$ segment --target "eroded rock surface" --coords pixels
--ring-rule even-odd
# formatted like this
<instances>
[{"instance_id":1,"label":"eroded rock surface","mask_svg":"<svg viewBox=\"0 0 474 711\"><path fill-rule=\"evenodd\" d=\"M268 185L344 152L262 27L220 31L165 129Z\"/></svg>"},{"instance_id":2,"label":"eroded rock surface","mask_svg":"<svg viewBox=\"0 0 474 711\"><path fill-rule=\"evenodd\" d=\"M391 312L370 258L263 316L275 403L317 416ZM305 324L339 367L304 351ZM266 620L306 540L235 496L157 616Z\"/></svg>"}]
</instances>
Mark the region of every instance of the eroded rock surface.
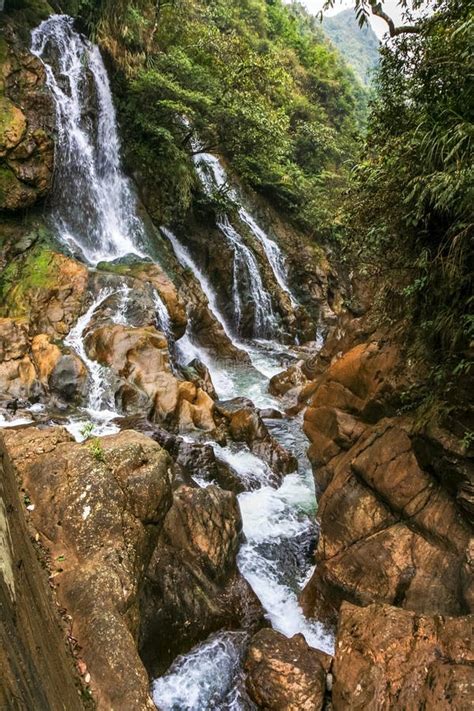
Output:
<instances>
[{"instance_id":1,"label":"eroded rock surface","mask_svg":"<svg viewBox=\"0 0 474 711\"><path fill-rule=\"evenodd\" d=\"M371 605L363 609L344 602L341 610L333 669L334 677L332 700L334 711L356 710L381 711L395 709L435 709L440 711L471 708L474 695L474 656L473 641L474 616L454 618L422 615L384 605Z\"/></svg>"},{"instance_id":2,"label":"eroded rock surface","mask_svg":"<svg viewBox=\"0 0 474 711\"><path fill-rule=\"evenodd\" d=\"M331 664L331 656L309 647L302 634L289 638L273 630L266 629L258 632L251 640L245 663L247 689L257 707L271 711L320 711L324 707L326 688L326 676Z\"/></svg>"},{"instance_id":3,"label":"eroded rock surface","mask_svg":"<svg viewBox=\"0 0 474 711\"><path fill-rule=\"evenodd\" d=\"M1 614L0 635L0 708L7 710L14 709L51 709L67 711L80 711L87 707L80 695L81 689L78 676L74 670L72 655L66 649L64 634L54 601L47 583L47 575L40 562L30 539L31 533L25 520L23 502L18 494L17 483L9 455L0 434L0 603Z\"/></svg>"},{"instance_id":4,"label":"eroded rock surface","mask_svg":"<svg viewBox=\"0 0 474 711\"><path fill-rule=\"evenodd\" d=\"M70 441L68 433L61 428L31 429L4 432L5 445L24 491L29 493L34 508L31 519L49 553L58 602L72 618L72 633L82 648L82 654L91 676L91 684L99 709L154 709L148 694L148 677L137 651L139 616L138 599L146 569L171 501L172 471L169 456L149 437L130 431L81 444Z\"/></svg>"},{"instance_id":5,"label":"eroded rock surface","mask_svg":"<svg viewBox=\"0 0 474 711\"><path fill-rule=\"evenodd\" d=\"M24 319L0 318L0 390L2 399L16 400L58 398L67 401L78 401L85 393L88 374L85 367L79 357L68 349L60 348L48 334L39 334L30 339L28 323Z\"/></svg>"},{"instance_id":6,"label":"eroded rock surface","mask_svg":"<svg viewBox=\"0 0 474 711\"><path fill-rule=\"evenodd\" d=\"M460 615L472 609L472 595L465 571L471 565L469 549L472 532L466 515L443 476L436 476L419 455L419 434L409 417L394 416L394 403L397 397L397 352L394 347L374 342L359 345L338 358L318 377L305 388L310 404L305 414L305 431L311 442L309 453L314 469L317 488L320 493L318 515L321 526L316 556L317 568L301 597L306 611L334 617L341 600L348 600L357 604L384 602L427 614Z\"/></svg>"},{"instance_id":7,"label":"eroded rock surface","mask_svg":"<svg viewBox=\"0 0 474 711\"><path fill-rule=\"evenodd\" d=\"M54 144L52 138L54 126L54 111L51 97L45 86L45 70L40 60L27 51L18 39L12 26L6 22L2 28L0 72L1 89L0 106L0 210L17 211L32 207L39 200L45 197L52 185L54 157Z\"/></svg>"},{"instance_id":8,"label":"eroded rock surface","mask_svg":"<svg viewBox=\"0 0 474 711\"><path fill-rule=\"evenodd\" d=\"M141 631L142 653L150 666L160 669L178 653L186 650L218 629L248 627L260 622L261 608L251 589L236 569L236 557L241 537L241 517L235 495L216 486L200 489L183 485L177 489L146 573L146 582L141 603L142 625Z\"/></svg>"}]
</instances>

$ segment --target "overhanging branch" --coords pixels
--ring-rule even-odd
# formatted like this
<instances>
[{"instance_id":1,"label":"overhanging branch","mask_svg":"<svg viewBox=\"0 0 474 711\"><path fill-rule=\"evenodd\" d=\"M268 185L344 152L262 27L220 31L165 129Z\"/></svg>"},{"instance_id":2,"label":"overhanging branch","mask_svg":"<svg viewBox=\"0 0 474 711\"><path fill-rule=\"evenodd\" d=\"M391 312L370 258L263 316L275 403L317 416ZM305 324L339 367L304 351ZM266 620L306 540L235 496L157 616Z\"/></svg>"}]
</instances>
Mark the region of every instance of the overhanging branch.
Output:
<instances>
[{"instance_id":1,"label":"overhanging branch","mask_svg":"<svg viewBox=\"0 0 474 711\"><path fill-rule=\"evenodd\" d=\"M382 5L379 3L377 4L371 4L371 8L372 14L384 20L387 24L389 29L389 33L391 37L398 36L405 33L418 33L420 30L419 26L415 25L407 25L395 26L395 25L391 17L382 9Z\"/></svg>"}]
</instances>

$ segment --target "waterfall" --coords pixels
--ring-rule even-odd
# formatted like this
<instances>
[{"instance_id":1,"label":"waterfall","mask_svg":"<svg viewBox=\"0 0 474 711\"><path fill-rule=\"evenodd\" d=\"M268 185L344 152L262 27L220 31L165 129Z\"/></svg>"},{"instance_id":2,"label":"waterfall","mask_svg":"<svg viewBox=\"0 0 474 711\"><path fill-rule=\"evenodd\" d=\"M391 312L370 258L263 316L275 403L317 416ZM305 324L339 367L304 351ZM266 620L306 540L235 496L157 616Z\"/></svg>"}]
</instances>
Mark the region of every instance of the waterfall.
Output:
<instances>
[{"instance_id":1,"label":"waterfall","mask_svg":"<svg viewBox=\"0 0 474 711\"><path fill-rule=\"evenodd\" d=\"M109 261L130 254L143 255L145 236L144 227L136 212L136 201L129 183L121 168L120 149L115 112L107 73L98 48L74 30L72 17L53 15L33 31L31 50L44 63L47 84L55 102L57 132L55 174L55 194L53 200L53 221L61 241L74 251L79 251L89 263L95 264L100 261Z\"/></svg>"},{"instance_id":2,"label":"waterfall","mask_svg":"<svg viewBox=\"0 0 474 711\"><path fill-rule=\"evenodd\" d=\"M98 413L102 411L104 407L113 410L114 408L111 395L107 390L107 383L108 369L96 361L89 358L86 351L84 343L84 336L93 316L102 303L114 292L110 289L106 288L101 290L87 310L78 320L64 341L64 344L72 348L86 365L89 375L89 379L88 400L87 409L94 413Z\"/></svg>"},{"instance_id":3,"label":"waterfall","mask_svg":"<svg viewBox=\"0 0 474 711\"><path fill-rule=\"evenodd\" d=\"M166 337L170 345L174 341L171 324L170 316L167 307L165 303L156 289L153 289L153 298L156 314L157 324L159 329Z\"/></svg>"},{"instance_id":4,"label":"waterfall","mask_svg":"<svg viewBox=\"0 0 474 711\"><path fill-rule=\"evenodd\" d=\"M250 229L261 244L263 248L276 280L282 290L289 295L293 308L299 305L289 286L287 273L284 255L275 241L270 238L254 219L250 213L243 207L239 207L239 215L241 219Z\"/></svg>"},{"instance_id":5,"label":"waterfall","mask_svg":"<svg viewBox=\"0 0 474 711\"><path fill-rule=\"evenodd\" d=\"M230 185L224 168L217 157L203 151L195 154L193 158L197 174L206 192L211 195L215 189L226 190L229 197L238 207L238 213L240 218L249 228L262 247L275 279L281 290L287 293L294 307L299 305L289 286L284 256L278 244L267 235L247 209L242 204L242 196ZM192 148L199 152L200 144L195 140Z\"/></svg>"},{"instance_id":6,"label":"waterfall","mask_svg":"<svg viewBox=\"0 0 474 711\"><path fill-rule=\"evenodd\" d=\"M235 340L228 325L224 316L221 312L217 303L215 291L206 276L198 266L187 248L182 245L174 233L167 228L161 226L161 230L170 242L176 257L181 266L190 269L199 282L202 290L207 298L211 312L215 318L221 325L230 341L237 347L241 347Z\"/></svg>"},{"instance_id":7,"label":"waterfall","mask_svg":"<svg viewBox=\"0 0 474 711\"><path fill-rule=\"evenodd\" d=\"M236 329L240 331L243 309L245 305L244 296L248 296L254 307L254 322L253 335L260 338L271 337L275 332L277 324L273 313L271 297L264 287L256 258L250 249L246 246L238 232L234 229L226 215L217 220L218 227L230 242L234 250L233 271L233 287L232 291L235 310ZM242 295L242 287L244 287L244 295Z\"/></svg>"}]
</instances>

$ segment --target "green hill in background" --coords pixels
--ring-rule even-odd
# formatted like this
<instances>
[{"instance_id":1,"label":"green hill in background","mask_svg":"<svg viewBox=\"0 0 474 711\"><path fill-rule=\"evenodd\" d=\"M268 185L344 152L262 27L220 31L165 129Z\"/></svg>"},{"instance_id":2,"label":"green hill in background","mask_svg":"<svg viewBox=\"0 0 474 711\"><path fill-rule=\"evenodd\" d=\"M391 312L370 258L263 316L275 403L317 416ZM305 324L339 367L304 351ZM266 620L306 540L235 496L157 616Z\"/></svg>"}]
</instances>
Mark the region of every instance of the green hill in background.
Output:
<instances>
[{"instance_id":1,"label":"green hill in background","mask_svg":"<svg viewBox=\"0 0 474 711\"><path fill-rule=\"evenodd\" d=\"M325 17L322 24L324 31L343 56L346 61L353 69L364 85L369 85L371 80L371 72L377 65L379 57L378 56L379 40L370 26L361 29L358 24L353 9L347 9L334 16Z\"/></svg>"}]
</instances>

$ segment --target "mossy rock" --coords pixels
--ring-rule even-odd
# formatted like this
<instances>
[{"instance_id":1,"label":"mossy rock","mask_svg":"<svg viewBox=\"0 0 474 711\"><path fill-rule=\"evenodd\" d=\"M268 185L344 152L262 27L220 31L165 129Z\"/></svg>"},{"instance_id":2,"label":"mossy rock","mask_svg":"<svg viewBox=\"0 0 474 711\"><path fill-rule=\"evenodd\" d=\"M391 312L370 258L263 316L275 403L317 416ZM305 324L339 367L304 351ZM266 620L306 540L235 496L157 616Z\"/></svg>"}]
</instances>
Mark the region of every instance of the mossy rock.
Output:
<instances>
[{"instance_id":1,"label":"mossy rock","mask_svg":"<svg viewBox=\"0 0 474 711\"><path fill-rule=\"evenodd\" d=\"M8 167L4 165L0 167L0 210L15 211L24 209L32 206L37 201L37 193L35 189L18 180L12 170Z\"/></svg>"},{"instance_id":2,"label":"mossy rock","mask_svg":"<svg viewBox=\"0 0 474 711\"><path fill-rule=\"evenodd\" d=\"M47 0L6 0L5 5L5 10L8 14L13 15L17 12L21 11L22 14L27 22L32 26L37 25L55 12Z\"/></svg>"},{"instance_id":3,"label":"mossy rock","mask_svg":"<svg viewBox=\"0 0 474 711\"><path fill-rule=\"evenodd\" d=\"M21 109L6 97L4 96L0 98L0 156L15 147L22 139L26 131L27 125L26 118Z\"/></svg>"},{"instance_id":4,"label":"mossy rock","mask_svg":"<svg viewBox=\"0 0 474 711\"><path fill-rule=\"evenodd\" d=\"M25 255L10 262L4 270L0 278L0 299L2 303L0 310L1 314L12 316L24 316L27 312L28 299L26 297L27 293L34 289L44 289L55 288L57 272L57 253L42 245L37 245Z\"/></svg>"}]
</instances>

